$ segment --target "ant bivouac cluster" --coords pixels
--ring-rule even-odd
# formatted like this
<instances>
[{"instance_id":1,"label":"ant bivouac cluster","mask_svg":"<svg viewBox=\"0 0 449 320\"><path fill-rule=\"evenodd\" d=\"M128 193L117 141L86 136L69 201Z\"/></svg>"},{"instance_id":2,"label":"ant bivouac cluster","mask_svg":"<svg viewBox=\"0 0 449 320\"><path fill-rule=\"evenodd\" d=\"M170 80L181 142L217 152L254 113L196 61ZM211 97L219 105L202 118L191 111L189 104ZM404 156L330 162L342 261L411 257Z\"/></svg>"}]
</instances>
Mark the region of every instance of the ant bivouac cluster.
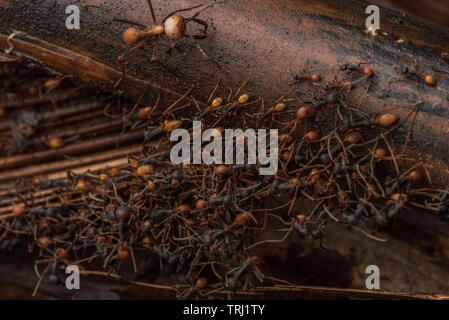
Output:
<instances>
[{"instance_id":1,"label":"ant bivouac cluster","mask_svg":"<svg viewBox=\"0 0 449 320\"><path fill-rule=\"evenodd\" d=\"M15 202L0 217L0 250L6 251L19 241L28 241L30 250L40 254L35 266L39 279L36 290L44 278L56 284L61 282L64 266L73 264L78 265L84 275L112 275L136 285L151 287L151 275L156 272L151 261L157 261L158 272L169 276L171 281L153 286L176 291L179 298L213 297L219 293L230 294L258 286L273 287L287 282L269 276L262 259L253 251L260 246L286 241L293 232L305 239L321 241L328 223L339 223L362 227L374 225L383 230L409 209L416 208L437 214L443 219L449 218L448 191L430 183L429 174L423 162L405 153L398 130L418 110L414 107L406 118L401 119L393 112L372 114L348 103L348 83L321 85L322 77L318 75L294 77L295 85L303 80L320 89L321 94L307 101L288 97L294 90L290 90L267 109L262 98L255 98L245 91L245 83L235 92L220 94L222 89L217 84L206 103L200 105L186 94L163 111L159 110L159 98L154 106L138 105L122 114L124 130L144 128L141 151L129 157L128 164L80 173L68 171L67 178L54 180L35 177L26 181L27 188L19 188ZM243 128L279 128L279 170L274 176L259 176L258 165L173 165L169 158L170 146L169 133L178 128L191 128L192 120L202 120L203 130L213 128L220 132L228 125ZM372 69L345 64L339 69L361 78L350 83L351 87L363 81L370 81L376 75ZM280 235L275 239L263 237L273 221L284 224L286 228L274 230ZM312 209L298 212L294 206L298 199L308 199ZM54 138L49 144L49 148L62 148L65 142ZM276 207L267 205L270 198L286 200ZM320 126L319 117L334 125ZM39 201L50 194L58 195L50 200ZM177 106L186 99L191 102ZM178 112L190 112L180 117Z\"/></svg>"}]
</instances>

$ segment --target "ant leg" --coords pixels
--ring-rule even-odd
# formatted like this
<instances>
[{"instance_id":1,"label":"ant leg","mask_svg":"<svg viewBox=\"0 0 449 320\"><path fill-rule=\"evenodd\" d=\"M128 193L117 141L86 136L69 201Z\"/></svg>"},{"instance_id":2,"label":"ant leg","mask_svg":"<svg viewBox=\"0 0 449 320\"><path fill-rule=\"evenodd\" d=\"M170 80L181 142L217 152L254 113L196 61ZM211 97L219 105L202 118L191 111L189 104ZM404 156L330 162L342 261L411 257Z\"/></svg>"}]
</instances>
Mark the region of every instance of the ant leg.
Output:
<instances>
[{"instance_id":1,"label":"ant leg","mask_svg":"<svg viewBox=\"0 0 449 320\"><path fill-rule=\"evenodd\" d=\"M152 57L152 61L154 61L158 60L157 55L159 44L159 42L160 36L157 36L155 40L155 45L153 51Z\"/></svg>"},{"instance_id":2,"label":"ant leg","mask_svg":"<svg viewBox=\"0 0 449 320\"><path fill-rule=\"evenodd\" d=\"M189 8L181 9L174 11L168 14L163 20L164 23L169 17L170 17L176 14L177 13L187 11L189 11L200 7L204 5L202 4L195 6ZM198 13L193 16L194 17L198 15Z\"/></svg>"},{"instance_id":3,"label":"ant leg","mask_svg":"<svg viewBox=\"0 0 449 320\"><path fill-rule=\"evenodd\" d=\"M157 23L154 11L151 0L147 0L147 2L149 6L152 17L154 23L157 24Z\"/></svg>"},{"instance_id":4,"label":"ant leg","mask_svg":"<svg viewBox=\"0 0 449 320\"><path fill-rule=\"evenodd\" d=\"M330 250L324 246L322 242L322 238L320 237L319 241L320 239L320 248L325 250L328 251Z\"/></svg>"},{"instance_id":5,"label":"ant leg","mask_svg":"<svg viewBox=\"0 0 449 320\"><path fill-rule=\"evenodd\" d=\"M148 27L144 25L139 23L128 20L121 19L117 18L114 17L112 20L113 22L117 22L127 24L129 24L141 27L141 28L145 29Z\"/></svg>"},{"instance_id":6,"label":"ant leg","mask_svg":"<svg viewBox=\"0 0 449 320\"><path fill-rule=\"evenodd\" d=\"M123 62L124 59L145 45L146 43L150 38L146 38L143 40L134 47L128 51L128 52L118 57L117 60L119 61L121 68L122 72L122 76L118 82L114 85L114 88L117 88L120 83L124 80L125 76L125 65Z\"/></svg>"},{"instance_id":7,"label":"ant leg","mask_svg":"<svg viewBox=\"0 0 449 320\"><path fill-rule=\"evenodd\" d=\"M171 74L178 80L178 78L176 74L161 61L159 60L157 56L159 45L159 41L160 37L158 35L155 40L155 45L153 51L152 59L151 60L152 62L156 62L160 65L167 71Z\"/></svg>"},{"instance_id":8,"label":"ant leg","mask_svg":"<svg viewBox=\"0 0 449 320\"><path fill-rule=\"evenodd\" d=\"M191 20L195 18L201 13L211 7L221 3L227 0L219 0L217 1L216 1L204 6L201 10L197 11L190 19ZM198 5L200 6L193 7L186 9L175 11L175 13L181 11L185 11L200 7L203 5Z\"/></svg>"},{"instance_id":9,"label":"ant leg","mask_svg":"<svg viewBox=\"0 0 449 320\"><path fill-rule=\"evenodd\" d=\"M171 53L174 48L176 50L180 53L184 55L186 55L186 53L180 48L179 47L176 43L168 44L169 48L167 48L166 53L169 54Z\"/></svg>"},{"instance_id":10,"label":"ant leg","mask_svg":"<svg viewBox=\"0 0 449 320\"><path fill-rule=\"evenodd\" d=\"M212 62L221 70L223 70L220 64L215 60L209 57L207 54L195 40L194 43L196 47L197 47L200 52L205 58L206 60L210 60ZM187 33L185 33L186 37L189 39L194 40L194 37L190 35Z\"/></svg>"},{"instance_id":11,"label":"ant leg","mask_svg":"<svg viewBox=\"0 0 449 320\"><path fill-rule=\"evenodd\" d=\"M136 110L144 96L148 90L149 86L150 85L146 86L144 90L137 101L129 114L124 116L123 118L124 122L131 120Z\"/></svg>"}]
</instances>

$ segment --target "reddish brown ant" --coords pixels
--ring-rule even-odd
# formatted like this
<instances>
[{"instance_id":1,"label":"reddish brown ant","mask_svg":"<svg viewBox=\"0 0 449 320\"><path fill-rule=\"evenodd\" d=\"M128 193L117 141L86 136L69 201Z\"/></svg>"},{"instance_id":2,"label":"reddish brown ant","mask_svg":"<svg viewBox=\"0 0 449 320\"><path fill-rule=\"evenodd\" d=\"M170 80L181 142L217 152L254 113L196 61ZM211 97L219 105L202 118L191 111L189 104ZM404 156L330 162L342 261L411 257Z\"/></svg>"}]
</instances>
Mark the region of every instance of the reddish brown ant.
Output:
<instances>
[{"instance_id":1,"label":"reddish brown ant","mask_svg":"<svg viewBox=\"0 0 449 320\"><path fill-rule=\"evenodd\" d=\"M125 72L125 65L123 62L127 57L141 48L151 39L155 37L155 44L151 60L157 62L166 68L164 64L158 59L157 54L159 43L159 38L164 35L171 39L178 39L186 37L193 39L205 39L207 35L208 24L203 20L197 18L198 15L209 7L218 3L217 2L207 5L189 18L185 18L177 13L192 10L200 7L203 5L198 5L193 7L177 10L169 14L163 19L161 24L158 24L156 18L151 0L147 0L148 4L154 24L153 26L148 26L135 22L123 19L113 18L113 21L123 23L130 24L142 28L143 30L136 29L135 27L131 27L125 30L123 34L123 41L128 44L137 44L127 52L117 58L121 66L122 72L122 76L115 86L116 87L124 80ZM187 32L187 23L194 22L202 26L201 34L192 35Z\"/></svg>"}]
</instances>

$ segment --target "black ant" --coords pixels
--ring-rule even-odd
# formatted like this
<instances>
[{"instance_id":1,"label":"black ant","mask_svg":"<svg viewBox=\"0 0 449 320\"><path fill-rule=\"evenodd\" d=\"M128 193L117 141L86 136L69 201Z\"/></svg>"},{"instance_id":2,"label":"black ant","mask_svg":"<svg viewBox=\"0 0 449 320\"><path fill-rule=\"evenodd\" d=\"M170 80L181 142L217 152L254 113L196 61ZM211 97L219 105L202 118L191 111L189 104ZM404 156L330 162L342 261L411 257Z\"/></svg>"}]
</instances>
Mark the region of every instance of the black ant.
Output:
<instances>
[{"instance_id":1,"label":"black ant","mask_svg":"<svg viewBox=\"0 0 449 320\"><path fill-rule=\"evenodd\" d=\"M182 296L181 299L184 300L191 299L189 298L193 295L191 294L197 293L199 294L201 290L205 288L207 285L207 279L205 278L200 278L198 279L197 279L194 285L187 290L186 291Z\"/></svg>"},{"instance_id":2,"label":"black ant","mask_svg":"<svg viewBox=\"0 0 449 320\"><path fill-rule=\"evenodd\" d=\"M307 71L307 67L306 66L302 69L302 73L294 73L289 69L287 70L293 79L293 83L298 83L306 80L315 85L316 85L316 83L321 81L321 77L320 75L315 73L311 74Z\"/></svg>"},{"instance_id":3,"label":"black ant","mask_svg":"<svg viewBox=\"0 0 449 320\"><path fill-rule=\"evenodd\" d=\"M244 275L248 275L250 277L246 280L249 281L254 280L251 278L256 278L260 282L264 281L265 276L259 268L261 263L260 257L254 256L247 258L243 265L239 267L233 276L228 281L228 287L229 291L234 292L238 289L239 284L240 280Z\"/></svg>"},{"instance_id":4,"label":"black ant","mask_svg":"<svg viewBox=\"0 0 449 320\"><path fill-rule=\"evenodd\" d=\"M375 73L374 72L371 68L367 67L362 67L363 64L371 64L368 62L361 62L357 64L348 63L344 63L338 66L340 71L345 71L349 73L362 73L366 75L367 76L371 76Z\"/></svg>"},{"instance_id":5,"label":"black ant","mask_svg":"<svg viewBox=\"0 0 449 320\"><path fill-rule=\"evenodd\" d=\"M327 105L329 104L333 104L340 101L340 95L336 92L332 92L328 94L327 94L325 98L323 99L321 99L315 103L314 103L313 107L316 108L322 107Z\"/></svg>"},{"instance_id":6,"label":"black ant","mask_svg":"<svg viewBox=\"0 0 449 320\"><path fill-rule=\"evenodd\" d=\"M351 63L345 63L339 66L339 70L342 71L355 72L360 70L360 65L356 65Z\"/></svg>"}]
</instances>

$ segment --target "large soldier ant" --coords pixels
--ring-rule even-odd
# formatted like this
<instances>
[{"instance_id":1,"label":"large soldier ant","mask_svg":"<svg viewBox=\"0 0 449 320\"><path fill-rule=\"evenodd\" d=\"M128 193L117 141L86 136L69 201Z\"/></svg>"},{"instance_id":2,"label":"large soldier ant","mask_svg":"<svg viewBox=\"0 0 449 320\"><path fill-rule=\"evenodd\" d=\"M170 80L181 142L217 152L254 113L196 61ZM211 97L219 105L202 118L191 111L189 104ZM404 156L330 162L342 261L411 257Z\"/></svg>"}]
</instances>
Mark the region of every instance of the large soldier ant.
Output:
<instances>
[{"instance_id":1,"label":"large soldier ant","mask_svg":"<svg viewBox=\"0 0 449 320\"><path fill-rule=\"evenodd\" d=\"M122 78L116 83L116 87L124 80L125 72L125 65L123 62L127 57L141 48L151 39L155 37L155 44L152 57L152 61L156 61L164 67L166 66L157 58L157 54L159 43L159 38L164 35L169 38L174 39L178 39L186 37L193 39L205 39L207 35L208 24L203 20L196 18L200 13L213 5L217 4L217 2L207 5L189 18L185 18L177 13L192 10L201 7L202 5L177 10L169 14L162 20L162 24L158 24L155 15L151 0L147 0L148 4L154 24L153 26L148 26L132 21L115 18L112 21L129 24L145 29L144 30L140 30L133 27L126 29L123 34L123 41L128 44L137 44L127 52L117 58L121 66L122 72ZM195 22L203 27L201 34L192 35L187 32L187 24L191 22Z\"/></svg>"}]
</instances>

